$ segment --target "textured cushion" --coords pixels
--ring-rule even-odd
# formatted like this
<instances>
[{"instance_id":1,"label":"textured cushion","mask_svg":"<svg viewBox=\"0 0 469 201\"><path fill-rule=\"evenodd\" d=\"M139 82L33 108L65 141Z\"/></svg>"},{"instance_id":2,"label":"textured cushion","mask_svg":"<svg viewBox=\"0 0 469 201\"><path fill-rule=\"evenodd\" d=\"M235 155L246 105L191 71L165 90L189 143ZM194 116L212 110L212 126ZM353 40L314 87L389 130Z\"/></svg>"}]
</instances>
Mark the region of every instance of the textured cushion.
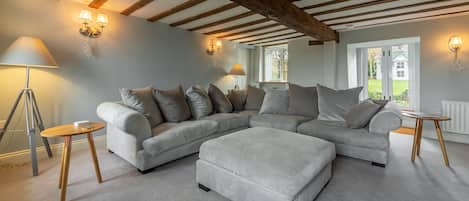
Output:
<instances>
[{"instance_id":1,"label":"textured cushion","mask_svg":"<svg viewBox=\"0 0 469 201\"><path fill-rule=\"evenodd\" d=\"M242 114L240 115L251 117L259 114L259 111L255 110L242 110L244 111L239 111L238 114Z\"/></svg>"},{"instance_id":2,"label":"textured cushion","mask_svg":"<svg viewBox=\"0 0 469 201\"><path fill-rule=\"evenodd\" d=\"M298 133L304 134L323 139L336 143L346 144L351 145L362 147L377 149L387 149L389 145L388 135L378 135L371 133L369 133L367 129L351 129L347 127L345 122L335 121L314 120L306 122L298 126Z\"/></svg>"},{"instance_id":3,"label":"textured cushion","mask_svg":"<svg viewBox=\"0 0 469 201\"><path fill-rule=\"evenodd\" d=\"M203 120L210 120L215 121L218 123L218 127L217 132L223 132L228 130L237 129L250 126L249 125L249 116L247 116L235 113L219 113L204 117Z\"/></svg>"},{"instance_id":4,"label":"textured cushion","mask_svg":"<svg viewBox=\"0 0 469 201\"><path fill-rule=\"evenodd\" d=\"M120 93L122 101L125 105L143 114L149 121L152 128L163 122L163 118L162 117L159 109L153 97L153 90L151 86L139 89L125 89L127 88L120 89Z\"/></svg>"},{"instance_id":5,"label":"textured cushion","mask_svg":"<svg viewBox=\"0 0 469 201\"><path fill-rule=\"evenodd\" d=\"M235 111L240 111L244 110L244 107L246 102L247 94L247 90L230 90L228 94L228 98L232 104Z\"/></svg>"},{"instance_id":6,"label":"textured cushion","mask_svg":"<svg viewBox=\"0 0 469 201\"><path fill-rule=\"evenodd\" d=\"M210 98L205 90L199 86L191 86L190 88L186 90L186 94L188 101L192 114L192 116L196 119L200 119L203 117L207 116L212 113L213 109L213 107Z\"/></svg>"},{"instance_id":7,"label":"textured cushion","mask_svg":"<svg viewBox=\"0 0 469 201\"><path fill-rule=\"evenodd\" d=\"M318 97L316 87L304 87L294 84L289 83L289 105L288 112L291 114L306 116L313 117L311 118L316 118L318 114Z\"/></svg>"},{"instance_id":8,"label":"textured cushion","mask_svg":"<svg viewBox=\"0 0 469 201\"><path fill-rule=\"evenodd\" d=\"M365 100L351 109L345 117L346 122L348 127L351 128L362 128L366 126L374 115L380 110L381 106L377 104L370 100Z\"/></svg>"},{"instance_id":9,"label":"textured cushion","mask_svg":"<svg viewBox=\"0 0 469 201\"><path fill-rule=\"evenodd\" d=\"M288 90L279 90L271 89L266 91L266 96L265 94L264 99L261 108L259 112L261 114L287 114L288 112L288 100L289 102Z\"/></svg>"},{"instance_id":10,"label":"textured cushion","mask_svg":"<svg viewBox=\"0 0 469 201\"><path fill-rule=\"evenodd\" d=\"M318 119L322 120L341 121L345 121L345 115L349 112L351 108L359 103L359 95L363 87L359 87L350 89L342 90L334 90L318 84L317 86L318 96L318 102L319 114Z\"/></svg>"},{"instance_id":11,"label":"textured cushion","mask_svg":"<svg viewBox=\"0 0 469 201\"><path fill-rule=\"evenodd\" d=\"M212 84L210 84L208 90L208 94L211 100L215 110L220 113L228 113L232 112L233 108L232 104L222 91L219 88Z\"/></svg>"},{"instance_id":12,"label":"textured cushion","mask_svg":"<svg viewBox=\"0 0 469 201\"><path fill-rule=\"evenodd\" d=\"M188 104L187 104L183 90L180 85L178 88L170 90L163 90L155 89L154 95L160 108L167 122L178 122L186 120L191 117L191 112Z\"/></svg>"},{"instance_id":13,"label":"textured cushion","mask_svg":"<svg viewBox=\"0 0 469 201\"><path fill-rule=\"evenodd\" d=\"M217 123L213 121L201 120L195 121L186 121L179 123L164 123L153 129L154 138L152 137L143 141L143 147L146 152L153 155L166 151L170 149L175 148L207 136L211 135L215 133L217 129Z\"/></svg>"},{"instance_id":14,"label":"textured cushion","mask_svg":"<svg viewBox=\"0 0 469 201\"><path fill-rule=\"evenodd\" d=\"M252 116L250 119L250 127L267 127L296 132L297 128L298 125L304 122L311 120L312 118L308 117L291 115L286 115L266 114L262 114L264 115L260 115Z\"/></svg>"},{"instance_id":15,"label":"textured cushion","mask_svg":"<svg viewBox=\"0 0 469 201\"><path fill-rule=\"evenodd\" d=\"M270 128L251 128L217 138L206 142L201 146L199 156L200 160L206 161L260 186L264 188L283 195L291 200L309 183L319 174L321 170L332 162L336 156L334 145L324 140L294 133Z\"/></svg>"},{"instance_id":16,"label":"textured cushion","mask_svg":"<svg viewBox=\"0 0 469 201\"><path fill-rule=\"evenodd\" d=\"M264 90L259 88L248 86L247 91L247 96L245 106L245 110L260 110L260 109L262 105L265 93Z\"/></svg>"}]
</instances>

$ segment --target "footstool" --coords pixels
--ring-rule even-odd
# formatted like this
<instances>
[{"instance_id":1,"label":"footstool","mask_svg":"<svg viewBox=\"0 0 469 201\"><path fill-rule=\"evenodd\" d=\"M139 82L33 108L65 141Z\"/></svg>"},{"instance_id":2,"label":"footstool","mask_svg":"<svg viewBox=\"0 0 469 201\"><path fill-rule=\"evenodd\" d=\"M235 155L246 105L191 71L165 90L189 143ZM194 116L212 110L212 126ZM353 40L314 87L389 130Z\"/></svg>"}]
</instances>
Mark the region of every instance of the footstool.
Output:
<instances>
[{"instance_id":1,"label":"footstool","mask_svg":"<svg viewBox=\"0 0 469 201\"><path fill-rule=\"evenodd\" d=\"M336 157L335 148L332 143L316 138L287 131L270 128L257 127L243 130L205 142L200 147L199 159L196 163L196 179L200 188L206 191L212 190L233 201L312 201L331 178L331 163Z\"/></svg>"}]
</instances>

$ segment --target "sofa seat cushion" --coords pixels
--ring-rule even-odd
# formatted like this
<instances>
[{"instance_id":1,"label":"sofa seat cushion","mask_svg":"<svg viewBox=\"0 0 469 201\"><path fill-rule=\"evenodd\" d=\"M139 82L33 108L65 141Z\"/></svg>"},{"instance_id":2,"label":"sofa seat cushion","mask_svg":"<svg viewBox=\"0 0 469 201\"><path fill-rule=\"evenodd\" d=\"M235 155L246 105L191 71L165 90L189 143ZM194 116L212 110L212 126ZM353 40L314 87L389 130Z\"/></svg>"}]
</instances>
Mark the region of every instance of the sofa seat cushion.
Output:
<instances>
[{"instance_id":1,"label":"sofa seat cushion","mask_svg":"<svg viewBox=\"0 0 469 201\"><path fill-rule=\"evenodd\" d=\"M211 120L217 122L218 125L217 132L222 132L234 129L236 129L250 126L249 125L249 117L247 116L235 113L218 113L208 116L204 117L203 120Z\"/></svg>"},{"instance_id":2,"label":"sofa seat cushion","mask_svg":"<svg viewBox=\"0 0 469 201\"><path fill-rule=\"evenodd\" d=\"M245 116L248 116L249 118L251 117L259 114L259 111L257 110L242 110L244 111L240 111L237 113Z\"/></svg>"},{"instance_id":3,"label":"sofa seat cushion","mask_svg":"<svg viewBox=\"0 0 469 201\"><path fill-rule=\"evenodd\" d=\"M290 131L295 132L297 131L297 126L302 123L310 120L313 118L303 116L291 115L266 114L261 114L263 115L258 115L250 117L250 127L266 127L273 128Z\"/></svg>"},{"instance_id":4,"label":"sofa seat cushion","mask_svg":"<svg viewBox=\"0 0 469 201\"><path fill-rule=\"evenodd\" d=\"M347 127L345 122L337 121L315 120L311 120L313 121L305 122L298 126L298 133L304 134L323 139L336 143L351 145L362 147L377 149L387 149L389 145L388 135L380 135L371 133L370 134L366 128L358 129L352 129Z\"/></svg>"},{"instance_id":5,"label":"sofa seat cushion","mask_svg":"<svg viewBox=\"0 0 469 201\"><path fill-rule=\"evenodd\" d=\"M186 121L178 123L164 123L158 126L153 129L153 137L147 139L143 141L143 146L144 150L152 155L155 155L168 150L191 142L210 135L214 134L217 130L218 123L214 121L204 120L198 120L196 121Z\"/></svg>"},{"instance_id":6,"label":"sofa seat cushion","mask_svg":"<svg viewBox=\"0 0 469 201\"><path fill-rule=\"evenodd\" d=\"M275 129L258 127L243 130L208 141L201 145L199 156L200 159L230 172L273 192L279 193L285 197L292 198L300 192L309 182L313 180L318 173L335 159L336 155L334 145L324 140L291 132Z\"/></svg>"}]
</instances>

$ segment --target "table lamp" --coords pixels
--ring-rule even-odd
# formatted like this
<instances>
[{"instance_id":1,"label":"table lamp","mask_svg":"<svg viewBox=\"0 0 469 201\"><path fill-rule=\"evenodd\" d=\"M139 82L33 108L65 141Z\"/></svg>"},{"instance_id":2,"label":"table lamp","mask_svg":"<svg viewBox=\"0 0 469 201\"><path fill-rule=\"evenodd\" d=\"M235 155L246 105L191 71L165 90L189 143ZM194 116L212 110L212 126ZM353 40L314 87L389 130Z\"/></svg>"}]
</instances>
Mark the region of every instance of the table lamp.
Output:
<instances>
[{"instance_id":1,"label":"table lamp","mask_svg":"<svg viewBox=\"0 0 469 201\"><path fill-rule=\"evenodd\" d=\"M246 74L242 65L240 64L234 64L232 67L231 72L230 70L229 75L237 76L234 78L236 79L236 83L234 89L239 89L239 76L245 76Z\"/></svg>"},{"instance_id":2,"label":"table lamp","mask_svg":"<svg viewBox=\"0 0 469 201\"><path fill-rule=\"evenodd\" d=\"M45 45L40 39L31 37L20 37L10 45L3 53L0 57L0 66L6 67L7 66L18 66L26 68L25 88L21 89L16 99L3 128L0 128L0 142L9 125L21 99L24 101L24 106L26 125L26 130L29 140L29 145L31 156L33 175L38 176L38 166L36 150L36 146L34 138L37 128L40 131L44 130L43 120L42 120L33 90L29 88L30 74L30 68L59 68ZM42 138L44 145L46 148L49 158L53 156L47 138Z\"/></svg>"}]
</instances>

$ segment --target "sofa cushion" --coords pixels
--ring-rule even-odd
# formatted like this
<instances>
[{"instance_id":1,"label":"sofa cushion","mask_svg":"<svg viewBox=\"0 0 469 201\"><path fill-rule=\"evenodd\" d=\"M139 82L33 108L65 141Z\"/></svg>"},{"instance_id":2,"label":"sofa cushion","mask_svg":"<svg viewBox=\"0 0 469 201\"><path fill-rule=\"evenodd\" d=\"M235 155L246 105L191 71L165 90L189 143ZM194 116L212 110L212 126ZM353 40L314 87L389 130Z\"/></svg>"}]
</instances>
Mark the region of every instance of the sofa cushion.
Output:
<instances>
[{"instance_id":1,"label":"sofa cushion","mask_svg":"<svg viewBox=\"0 0 469 201\"><path fill-rule=\"evenodd\" d=\"M260 110L259 113L262 114L287 114L288 112L288 100L289 102L288 90L283 90L269 89L271 90L267 90Z\"/></svg>"},{"instance_id":2,"label":"sofa cushion","mask_svg":"<svg viewBox=\"0 0 469 201\"><path fill-rule=\"evenodd\" d=\"M231 103L232 103L234 111L240 111L244 110L244 107L246 102L247 94L247 90L229 90L228 94L227 96Z\"/></svg>"},{"instance_id":3,"label":"sofa cushion","mask_svg":"<svg viewBox=\"0 0 469 201\"><path fill-rule=\"evenodd\" d=\"M156 99L160 109L165 117L166 121L171 122L178 122L186 120L191 117L191 112L188 104L187 104L183 89L180 85L179 87L169 90L165 90L155 89L154 93L155 99Z\"/></svg>"},{"instance_id":4,"label":"sofa cushion","mask_svg":"<svg viewBox=\"0 0 469 201\"><path fill-rule=\"evenodd\" d=\"M289 106L288 110L289 114L296 115L308 116L314 118L316 118L318 114L318 97L316 87L304 87L294 84L289 83Z\"/></svg>"},{"instance_id":5,"label":"sofa cushion","mask_svg":"<svg viewBox=\"0 0 469 201\"><path fill-rule=\"evenodd\" d=\"M323 139L336 143L351 145L362 147L377 149L387 149L389 145L388 135L378 135L370 133L365 128L361 129L352 129L347 127L345 122L335 121L315 120L311 120L313 121L305 122L298 126L298 133L304 134Z\"/></svg>"},{"instance_id":6,"label":"sofa cushion","mask_svg":"<svg viewBox=\"0 0 469 201\"><path fill-rule=\"evenodd\" d=\"M371 100L365 100L351 109L345 117L346 123L349 128L355 128L353 129L361 128L365 127L369 122L374 115L381 109L380 105L376 104Z\"/></svg>"},{"instance_id":7,"label":"sofa cushion","mask_svg":"<svg viewBox=\"0 0 469 201\"><path fill-rule=\"evenodd\" d=\"M211 100L213 105L216 112L221 113L228 113L232 112L233 108L232 104L222 91L219 88L212 84L210 84L208 90L208 94Z\"/></svg>"},{"instance_id":8,"label":"sofa cushion","mask_svg":"<svg viewBox=\"0 0 469 201\"><path fill-rule=\"evenodd\" d=\"M244 111L239 111L238 114L242 114L240 115L251 117L259 114L259 111L257 110L242 110Z\"/></svg>"},{"instance_id":9,"label":"sofa cushion","mask_svg":"<svg viewBox=\"0 0 469 201\"><path fill-rule=\"evenodd\" d=\"M154 136L143 141L143 145L144 151L152 155L155 155L160 153L194 141L204 137L209 136L213 134L217 131L217 122L213 121L205 120L199 120L195 121L186 121L178 123L164 123L160 125L153 129L153 134Z\"/></svg>"},{"instance_id":10,"label":"sofa cushion","mask_svg":"<svg viewBox=\"0 0 469 201\"><path fill-rule=\"evenodd\" d=\"M218 123L218 127L217 132L222 132L234 129L237 129L250 126L249 125L249 116L247 116L235 113L219 113L201 118L204 120L210 120L215 121Z\"/></svg>"},{"instance_id":11,"label":"sofa cushion","mask_svg":"<svg viewBox=\"0 0 469 201\"><path fill-rule=\"evenodd\" d=\"M156 102L153 97L153 88L150 86L144 88L138 89L129 89L123 88L119 90L123 104L143 114L147 118L150 123L150 127L154 127L163 122L163 118Z\"/></svg>"},{"instance_id":12,"label":"sofa cushion","mask_svg":"<svg viewBox=\"0 0 469 201\"><path fill-rule=\"evenodd\" d=\"M273 128L290 131L295 132L297 131L297 126L302 123L310 120L313 118L303 116L289 115L264 114L263 115L259 115L253 116L250 118L250 127L266 127Z\"/></svg>"},{"instance_id":13,"label":"sofa cushion","mask_svg":"<svg viewBox=\"0 0 469 201\"><path fill-rule=\"evenodd\" d=\"M245 110L260 110L260 109L262 105L265 93L266 92L262 89L254 87L248 86L247 91L247 96L245 106Z\"/></svg>"},{"instance_id":14,"label":"sofa cushion","mask_svg":"<svg viewBox=\"0 0 469 201\"><path fill-rule=\"evenodd\" d=\"M318 98L318 104L319 114L318 119L322 120L341 121L345 121L345 115L349 112L351 108L359 103L359 95L363 87L360 87L343 90L336 90L317 84Z\"/></svg>"},{"instance_id":15,"label":"sofa cushion","mask_svg":"<svg viewBox=\"0 0 469 201\"><path fill-rule=\"evenodd\" d=\"M205 90L199 86L191 86L190 88L186 90L186 94L188 101L192 114L192 116L196 119L200 119L203 117L207 116L212 113L213 109L213 105L212 104L210 98Z\"/></svg>"}]
</instances>

